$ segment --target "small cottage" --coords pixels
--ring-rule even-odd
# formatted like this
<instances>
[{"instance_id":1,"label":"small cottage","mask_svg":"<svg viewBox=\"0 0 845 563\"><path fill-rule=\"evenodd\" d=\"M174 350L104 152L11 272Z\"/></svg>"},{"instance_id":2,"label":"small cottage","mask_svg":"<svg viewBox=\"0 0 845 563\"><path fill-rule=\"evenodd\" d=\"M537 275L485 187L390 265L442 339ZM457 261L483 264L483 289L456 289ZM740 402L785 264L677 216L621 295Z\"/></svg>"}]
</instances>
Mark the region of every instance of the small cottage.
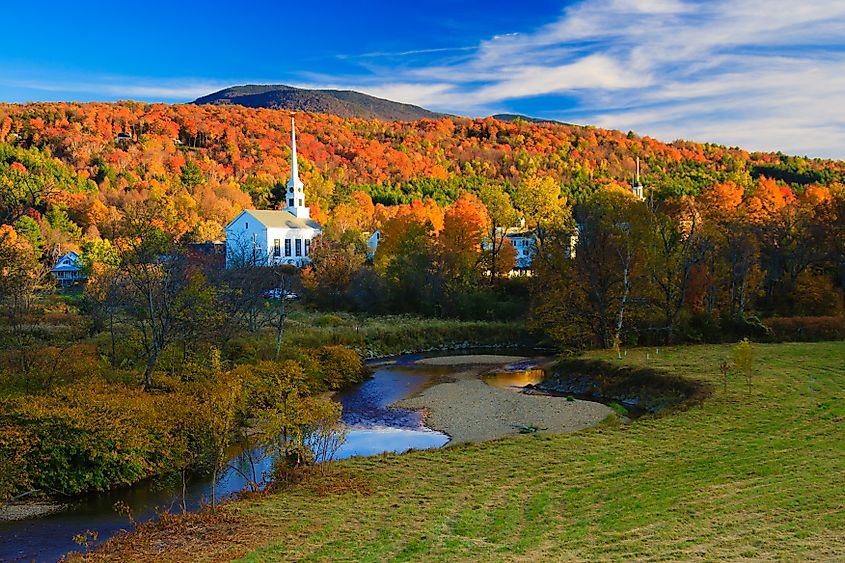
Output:
<instances>
[{"instance_id":1,"label":"small cottage","mask_svg":"<svg viewBox=\"0 0 845 563\"><path fill-rule=\"evenodd\" d=\"M76 284L84 280L83 268L79 260L79 255L72 251L59 257L55 265L51 270L51 274L59 285L63 287L68 287Z\"/></svg>"}]
</instances>

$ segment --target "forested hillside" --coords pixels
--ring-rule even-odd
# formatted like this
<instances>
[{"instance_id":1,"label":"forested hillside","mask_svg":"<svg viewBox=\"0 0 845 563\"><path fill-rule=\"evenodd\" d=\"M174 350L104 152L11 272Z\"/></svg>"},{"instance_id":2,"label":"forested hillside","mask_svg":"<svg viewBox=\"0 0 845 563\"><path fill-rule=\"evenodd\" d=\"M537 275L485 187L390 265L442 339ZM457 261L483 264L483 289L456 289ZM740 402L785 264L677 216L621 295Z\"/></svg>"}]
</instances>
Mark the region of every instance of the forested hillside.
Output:
<instances>
[{"instance_id":1,"label":"forested hillside","mask_svg":"<svg viewBox=\"0 0 845 563\"><path fill-rule=\"evenodd\" d=\"M173 227L197 240L219 238L223 227L242 207L274 207L289 172L290 121L288 112L232 106L161 105L125 102L114 104L44 103L0 106L0 187L3 199L3 222L12 223L25 214L41 224L50 244L72 243L97 233L108 214L153 200L164 202L178 224ZM779 205L808 192L817 194L843 182L845 162L747 152L741 149L682 141L666 144L647 137L586 127L546 123L506 122L489 119L448 118L404 123L347 119L321 114L299 114L297 120L301 176L318 219L359 189L369 194L376 203L392 204L430 197L442 205L455 200L462 190L477 192L482 185L497 184L509 192L530 178L550 177L570 203L582 201L593 191L628 186L637 157L641 157L646 194L658 200L684 195L697 195L721 183L732 182L746 203L753 195L762 176L776 181Z\"/></svg>"}]
</instances>

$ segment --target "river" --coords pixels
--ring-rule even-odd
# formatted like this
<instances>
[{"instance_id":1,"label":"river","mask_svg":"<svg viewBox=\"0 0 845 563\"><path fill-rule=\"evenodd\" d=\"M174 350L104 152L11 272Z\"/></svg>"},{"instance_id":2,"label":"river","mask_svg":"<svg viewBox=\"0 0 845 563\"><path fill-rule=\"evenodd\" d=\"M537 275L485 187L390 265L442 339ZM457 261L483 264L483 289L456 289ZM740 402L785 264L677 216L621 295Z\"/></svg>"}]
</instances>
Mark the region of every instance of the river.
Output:
<instances>
[{"instance_id":1,"label":"river","mask_svg":"<svg viewBox=\"0 0 845 563\"><path fill-rule=\"evenodd\" d=\"M119 502L129 506L135 520L142 521L155 517L156 510L178 511L182 500L181 481L151 479L127 488L70 500L64 510L35 518L13 521L0 521L0 561L54 561L67 552L79 549L72 539L74 535L90 530L97 531L100 543L130 525L127 517L118 513L113 506ZM420 413L387 407L393 402L415 393L444 373L444 368L410 365L418 356L404 356L374 365L372 378L334 396L343 406L343 420L349 429L346 441L336 455L337 459L374 454L441 447L449 441L448 435L425 428ZM246 476L253 472L248 452L233 450L233 459L217 480L216 492L219 498L233 495L247 486ZM188 484L185 499L189 510L195 510L211 495L211 477L199 475L192 478ZM273 460L265 458L257 461L255 471L259 474L270 469Z\"/></svg>"}]
</instances>

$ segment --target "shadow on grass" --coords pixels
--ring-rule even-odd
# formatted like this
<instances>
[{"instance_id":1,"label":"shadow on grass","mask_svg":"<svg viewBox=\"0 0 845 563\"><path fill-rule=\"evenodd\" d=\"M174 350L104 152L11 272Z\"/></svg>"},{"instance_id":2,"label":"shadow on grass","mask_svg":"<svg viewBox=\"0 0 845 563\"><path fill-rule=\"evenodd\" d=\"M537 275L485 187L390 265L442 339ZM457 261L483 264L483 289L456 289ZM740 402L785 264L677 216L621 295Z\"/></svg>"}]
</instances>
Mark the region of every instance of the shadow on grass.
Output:
<instances>
[{"instance_id":1,"label":"shadow on grass","mask_svg":"<svg viewBox=\"0 0 845 563\"><path fill-rule=\"evenodd\" d=\"M617 402L624 406L637 408L651 414L659 413L663 414L685 409L700 403L712 395L713 387L710 383L671 374L656 369L626 366L621 366L599 360L577 359L569 359L561 361L554 366L545 380L535 386L538 390L595 399L608 403Z\"/></svg>"}]
</instances>

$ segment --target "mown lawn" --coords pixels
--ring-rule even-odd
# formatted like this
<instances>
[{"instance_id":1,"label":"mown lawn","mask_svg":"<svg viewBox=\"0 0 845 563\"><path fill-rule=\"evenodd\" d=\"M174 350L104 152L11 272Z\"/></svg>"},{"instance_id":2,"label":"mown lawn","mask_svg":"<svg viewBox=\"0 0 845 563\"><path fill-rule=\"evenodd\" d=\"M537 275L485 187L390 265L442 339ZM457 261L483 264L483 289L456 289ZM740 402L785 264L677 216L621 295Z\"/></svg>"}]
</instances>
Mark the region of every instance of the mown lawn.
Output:
<instances>
[{"instance_id":1,"label":"mown lawn","mask_svg":"<svg viewBox=\"0 0 845 563\"><path fill-rule=\"evenodd\" d=\"M442 560L627 560L728 559L845 560L845 342L759 345L758 370L749 393L743 380L733 378L723 392L718 367L730 346L690 346L651 351L650 366L712 382L717 391L702 404L672 415L642 419L628 426L607 425L570 435L532 435L455 448L348 461L341 464L343 474L365 480L350 492L319 494L304 486L254 501L232 504L228 510L248 525L249 534L225 539L208 537L169 552L172 559L222 559L245 553L243 561L296 560ZM645 350L633 350L624 361L634 364L645 362ZM612 361L612 354L599 352L591 356Z\"/></svg>"}]
</instances>

